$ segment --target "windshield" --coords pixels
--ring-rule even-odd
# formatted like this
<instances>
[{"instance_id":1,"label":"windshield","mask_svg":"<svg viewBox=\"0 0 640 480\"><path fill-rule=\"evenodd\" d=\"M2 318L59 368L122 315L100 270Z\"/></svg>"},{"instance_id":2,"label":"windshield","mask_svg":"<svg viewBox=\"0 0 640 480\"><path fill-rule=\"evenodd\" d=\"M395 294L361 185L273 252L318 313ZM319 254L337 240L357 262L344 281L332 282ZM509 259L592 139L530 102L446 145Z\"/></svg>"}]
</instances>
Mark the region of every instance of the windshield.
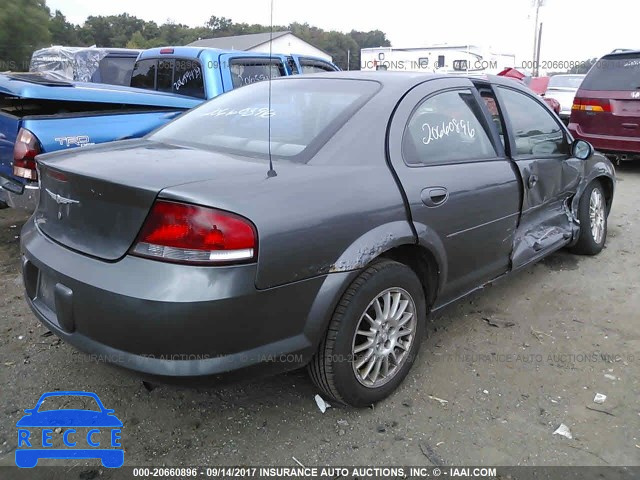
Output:
<instances>
[{"instance_id":1,"label":"windshield","mask_svg":"<svg viewBox=\"0 0 640 480\"><path fill-rule=\"evenodd\" d=\"M583 75L577 75L573 76L567 75L559 75L555 76L552 76L549 81L548 88L569 88L578 89L583 81L584 77Z\"/></svg>"},{"instance_id":2,"label":"windshield","mask_svg":"<svg viewBox=\"0 0 640 480\"><path fill-rule=\"evenodd\" d=\"M618 90L622 91L635 90L640 88L640 55L636 53L631 54L614 55L600 59L590 70L583 82L581 88L588 90L602 90L613 91Z\"/></svg>"},{"instance_id":3,"label":"windshield","mask_svg":"<svg viewBox=\"0 0 640 480\"><path fill-rule=\"evenodd\" d=\"M184 115L147 137L160 142L190 146L267 159L270 151L273 158L285 158L296 161L306 162L379 88L378 82L355 80L325 79L303 79L298 77L285 79L271 82L271 106L269 107L269 82L261 82L231 91L212 100Z\"/></svg>"}]
</instances>

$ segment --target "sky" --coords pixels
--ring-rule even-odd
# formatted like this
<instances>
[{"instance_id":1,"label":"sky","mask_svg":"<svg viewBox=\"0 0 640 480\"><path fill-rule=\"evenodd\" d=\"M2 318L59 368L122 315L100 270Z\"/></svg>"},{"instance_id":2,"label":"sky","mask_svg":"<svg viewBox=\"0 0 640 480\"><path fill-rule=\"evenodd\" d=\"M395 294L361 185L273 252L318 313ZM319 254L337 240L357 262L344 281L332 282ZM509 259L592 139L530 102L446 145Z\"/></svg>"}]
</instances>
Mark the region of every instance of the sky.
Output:
<instances>
[{"instance_id":1,"label":"sky","mask_svg":"<svg viewBox=\"0 0 640 480\"><path fill-rule=\"evenodd\" d=\"M533 58L534 24L535 11L531 0L395 0L388 2L372 0L322 0L315 2L300 0L274 0L274 24L286 25L292 22L308 23L326 30L348 31L352 29L364 31L379 29L385 32L393 47L419 47L445 43L478 45L495 53L511 53L516 55L516 66ZM577 62L607 53L616 48L640 48L640 39L637 35L637 24L640 13L640 3L636 0L608 0L604 2L573 0L546 0L540 10L540 20L543 24L543 37L541 51L541 62ZM125 13L161 24L168 20L193 26L202 26L211 15L229 18L236 22L270 24L270 0L233 0L229 1L183 0L174 3L155 0L46 0L51 11L59 10L73 23L82 24L88 15L107 15Z\"/></svg>"}]
</instances>

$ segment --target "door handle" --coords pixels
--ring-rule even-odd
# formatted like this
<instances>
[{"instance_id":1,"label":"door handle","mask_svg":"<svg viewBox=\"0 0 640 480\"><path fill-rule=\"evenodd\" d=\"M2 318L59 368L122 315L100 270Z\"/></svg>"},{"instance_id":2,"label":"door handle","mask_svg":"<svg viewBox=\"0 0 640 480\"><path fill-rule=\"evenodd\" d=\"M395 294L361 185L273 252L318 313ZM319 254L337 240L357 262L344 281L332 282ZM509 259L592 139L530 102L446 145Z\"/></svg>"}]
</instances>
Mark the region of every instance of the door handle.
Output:
<instances>
[{"instance_id":1,"label":"door handle","mask_svg":"<svg viewBox=\"0 0 640 480\"><path fill-rule=\"evenodd\" d=\"M532 188L537 184L538 180L538 176L536 175L530 175L528 178L528 183L527 181L528 188Z\"/></svg>"},{"instance_id":2,"label":"door handle","mask_svg":"<svg viewBox=\"0 0 640 480\"><path fill-rule=\"evenodd\" d=\"M622 123L622 126L623 128L634 129L638 128L638 124L634 123Z\"/></svg>"},{"instance_id":3,"label":"door handle","mask_svg":"<svg viewBox=\"0 0 640 480\"><path fill-rule=\"evenodd\" d=\"M429 187L422 190L421 195L421 199L424 204L429 207L436 207L441 205L445 203L449 195L447 189L443 187Z\"/></svg>"}]
</instances>

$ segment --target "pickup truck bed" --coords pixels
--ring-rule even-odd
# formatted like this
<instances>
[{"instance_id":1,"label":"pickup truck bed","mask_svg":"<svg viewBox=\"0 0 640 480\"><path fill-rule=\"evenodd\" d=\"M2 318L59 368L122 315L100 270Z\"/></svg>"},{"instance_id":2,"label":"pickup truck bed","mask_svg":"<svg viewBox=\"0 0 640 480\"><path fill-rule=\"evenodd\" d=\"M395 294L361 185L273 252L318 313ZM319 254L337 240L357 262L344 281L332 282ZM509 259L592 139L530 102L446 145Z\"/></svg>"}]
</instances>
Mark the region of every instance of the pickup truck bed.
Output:
<instances>
[{"instance_id":1,"label":"pickup truck bed","mask_svg":"<svg viewBox=\"0 0 640 480\"><path fill-rule=\"evenodd\" d=\"M38 154L64 149L101 143L115 140L140 137L162 125L181 113L201 103L199 99L152 91L109 85L86 83L72 83L51 80L36 74L12 74L0 76L0 187L0 201L12 207L34 208L38 184L13 175L14 148L20 128L31 132L37 140Z\"/></svg>"}]
</instances>

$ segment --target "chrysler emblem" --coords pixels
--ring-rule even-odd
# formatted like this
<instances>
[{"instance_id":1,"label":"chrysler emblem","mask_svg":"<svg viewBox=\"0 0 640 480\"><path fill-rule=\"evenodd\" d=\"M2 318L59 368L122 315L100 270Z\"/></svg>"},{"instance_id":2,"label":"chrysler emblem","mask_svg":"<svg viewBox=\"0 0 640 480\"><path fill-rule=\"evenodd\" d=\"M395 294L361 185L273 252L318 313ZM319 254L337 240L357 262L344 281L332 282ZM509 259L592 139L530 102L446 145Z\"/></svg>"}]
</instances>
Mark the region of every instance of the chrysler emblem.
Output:
<instances>
[{"instance_id":1,"label":"chrysler emblem","mask_svg":"<svg viewBox=\"0 0 640 480\"><path fill-rule=\"evenodd\" d=\"M60 205L61 205L79 204L80 202L79 201L63 197L60 195L53 192L48 189L45 189L46 191L54 201Z\"/></svg>"},{"instance_id":2,"label":"chrysler emblem","mask_svg":"<svg viewBox=\"0 0 640 480\"><path fill-rule=\"evenodd\" d=\"M65 206L67 216L69 213L68 209L70 205L75 204L79 204L79 201L64 197L49 190L50 189L45 189L48 194L58 205L58 212L57 216L59 220L61 219L63 214L62 211L62 207Z\"/></svg>"}]
</instances>

